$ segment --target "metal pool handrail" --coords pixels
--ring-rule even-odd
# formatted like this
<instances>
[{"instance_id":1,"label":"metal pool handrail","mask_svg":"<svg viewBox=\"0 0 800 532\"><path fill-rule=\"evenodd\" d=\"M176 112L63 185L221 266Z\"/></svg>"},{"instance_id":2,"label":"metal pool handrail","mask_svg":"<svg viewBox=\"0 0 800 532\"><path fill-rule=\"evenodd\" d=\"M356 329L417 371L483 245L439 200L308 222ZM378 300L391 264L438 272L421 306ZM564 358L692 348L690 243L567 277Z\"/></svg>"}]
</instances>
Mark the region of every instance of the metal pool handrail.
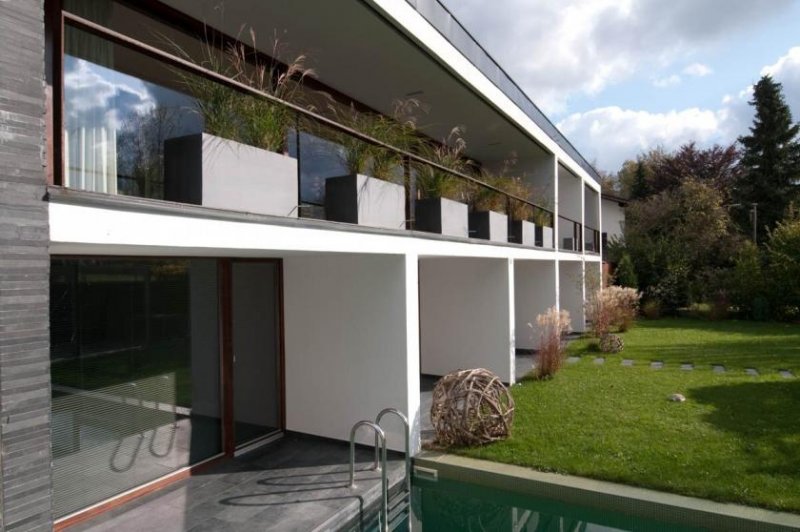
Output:
<instances>
[{"instance_id":1,"label":"metal pool handrail","mask_svg":"<svg viewBox=\"0 0 800 532\"><path fill-rule=\"evenodd\" d=\"M406 481L406 491L410 493L411 489L411 470L410 447L410 428L408 418L396 408L385 408L377 415L375 423L379 426L382 418L387 414L393 414L400 418L403 423L404 427L405 457ZM376 470L378 466L378 439L376 433L375 444L375 454L374 463Z\"/></svg>"},{"instance_id":2,"label":"metal pool handrail","mask_svg":"<svg viewBox=\"0 0 800 532\"><path fill-rule=\"evenodd\" d=\"M387 465L387 452L385 432L377 424L367 420L361 420L354 424L351 430L350 439L349 488L355 488L355 436L359 428L363 426L371 428L375 433L376 437L376 441L380 440L381 446L381 503L381 517L383 530L388 531L388 490Z\"/></svg>"}]
</instances>

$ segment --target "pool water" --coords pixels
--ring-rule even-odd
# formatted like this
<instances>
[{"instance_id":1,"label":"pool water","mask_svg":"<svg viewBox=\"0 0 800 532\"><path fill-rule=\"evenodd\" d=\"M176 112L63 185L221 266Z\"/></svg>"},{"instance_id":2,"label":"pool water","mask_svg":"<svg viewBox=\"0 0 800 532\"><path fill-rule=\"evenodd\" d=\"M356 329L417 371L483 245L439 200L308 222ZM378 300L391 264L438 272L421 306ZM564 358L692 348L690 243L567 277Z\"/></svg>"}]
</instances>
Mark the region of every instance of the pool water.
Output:
<instances>
[{"instance_id":1,"label":"pool water","mask_svg":"<svg viewBox=\"0 0 800 532\"><path fill-rule=\"evenodd\" d=\"M677 532L703 530L668 523L634 517L620 513L567 504L551 499L536 498L509 491L493 489L473 484L442 479L437 481L414 479L410 511L393 523L395 530L403 532L493 531L524 532L550 532L673 531ZM375 530L379 528L366 527Z\"/></svg>"}]
</instances>

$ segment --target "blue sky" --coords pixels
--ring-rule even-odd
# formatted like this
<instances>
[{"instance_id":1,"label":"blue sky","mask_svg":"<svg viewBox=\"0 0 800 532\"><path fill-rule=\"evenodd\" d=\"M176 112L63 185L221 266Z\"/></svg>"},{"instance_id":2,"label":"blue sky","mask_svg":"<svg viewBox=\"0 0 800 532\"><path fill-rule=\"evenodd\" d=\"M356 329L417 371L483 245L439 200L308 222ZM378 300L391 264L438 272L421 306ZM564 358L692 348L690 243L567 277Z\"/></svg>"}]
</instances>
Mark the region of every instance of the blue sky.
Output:
<instances>
[{"instance_id":1,"label":"blue sky","mask_svg":"<svg viewBox=\"0 0 800 532\"><path fill-rule=\"evenodd\" d=\"M766 71L784 84L784 91L796 121L800 119L800 0L539 0L444 0L445 4L570 139L582 153L600 169L615 172L624 160L658 145L669 150L694 139L702 146L732 143L738 135L745 133L752 117L748 102L750 86Z\"/></svg>"}]
</instances>

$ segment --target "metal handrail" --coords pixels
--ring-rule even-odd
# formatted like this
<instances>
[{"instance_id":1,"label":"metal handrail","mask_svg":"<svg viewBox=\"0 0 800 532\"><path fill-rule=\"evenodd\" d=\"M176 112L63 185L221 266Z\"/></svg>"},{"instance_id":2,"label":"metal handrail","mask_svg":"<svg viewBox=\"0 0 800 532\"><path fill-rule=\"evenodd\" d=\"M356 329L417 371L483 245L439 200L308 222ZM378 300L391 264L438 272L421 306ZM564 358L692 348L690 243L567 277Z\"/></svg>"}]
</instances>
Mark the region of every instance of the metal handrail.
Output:
<instances>
[{"instance_id":1,"label":"metal handrail","mask_svg":"<svg viewBox=\"0 0 800 532\"><path fill-rule=\"evenodd\" d=\"M526 199L516 196L467 174L456 171L408 151L396 147L337 122L317 113L254 88L246 84L229 78L219 73L140 41L64 10L63 15L64 21L78 28L172 65L243 92L265 99L272 103L283 106L299 114L363 141L394 152L409 159L432 167L481 186L485 188L553 215L553 211L549 210Z\"/></svg>"},{"instance_id":2,"label":"metal handrail","mask_svg":"<svg viewBox=\"0 0 800 532\"><path fill-rule=\"evenodd\" d=\"M369 427L375 432L376 438L381 444L381 486L382 490L381 501L381 517L384 531L388 531L388 489L387 466L387 455L386 438L385 433L378 424L372 422L367 420L361 420L354 424L351 430L350 437L349 488L355 488L355 436L359 428L363 426Z\"/></svg>"},{"instance_id":3,"label":"metal handrail","mask_svg":"<svg viewBox=\"0 0 800 532\"><path fill-rule=\"evenodd\" d=\"M408 418L396 408L384 408L377 416L375 422L379 427L381 419L387 414L394 414L402 421L404 426L405 448L406 489L406 491L410 493L411 489L411 469L410 446L410 428ZM378 439L376 433L375 444L375 454L374 463L377 469L378 461Z\"/></svg>"}]
</instances>

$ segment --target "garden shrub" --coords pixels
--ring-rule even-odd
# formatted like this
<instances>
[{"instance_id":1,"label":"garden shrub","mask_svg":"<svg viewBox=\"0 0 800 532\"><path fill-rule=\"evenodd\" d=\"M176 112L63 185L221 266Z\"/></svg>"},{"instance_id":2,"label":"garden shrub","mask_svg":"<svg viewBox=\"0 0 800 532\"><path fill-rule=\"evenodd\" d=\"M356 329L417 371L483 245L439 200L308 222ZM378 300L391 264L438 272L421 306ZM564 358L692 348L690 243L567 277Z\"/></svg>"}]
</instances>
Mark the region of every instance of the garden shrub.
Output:
<instances>
[{"instance_id":1,"label":"garden shrub","mask_svg":"<svg viewBox=\"0 0 800 532\"><path fill-rule=\"evenodd\" d=\"M662 314L662 307L661 302L657 299L647 299L642 306L642 314L648 319L659 319Z\"/></svg>"},{"instance_id":2,"label":"garden shrub","mask_svg":"<svg viewBox=\"0 0 800 532\"><path fill-rule=\"evenodd\" d=\"M614 328L623 332L629 329L638 314L640 295L635 289L613 285L601 290L595 290L587 302L586 308L587 312L587 318L591 321L593 334L600 339Z\"/></svg>"},{"instance_id":3,"label":"garden shrub","mask_svg":"<svg viewBox=\"0 0 800 532\"><path fill-rule=\"evenodd\" d=\"M533 372L533 376L538 379L550 378L562 367L565 350L565 345L562 338L571 331L571 326L569 312L565 310L559 311L556 307L552 307L544 313L537 316L536 320L539 336L538 360Z\"/></svg>"},{"instance_id":4,"label":"garden shrub","mask_svg":"<svg viewBox=\"0 0 800 532\"><path fill-rule=\"evenodd\" d=\"M631 257L628 253L623 253L614 273L615 283L620 286L638 289L638 280Z\"/></svg>"}]
</instances>

